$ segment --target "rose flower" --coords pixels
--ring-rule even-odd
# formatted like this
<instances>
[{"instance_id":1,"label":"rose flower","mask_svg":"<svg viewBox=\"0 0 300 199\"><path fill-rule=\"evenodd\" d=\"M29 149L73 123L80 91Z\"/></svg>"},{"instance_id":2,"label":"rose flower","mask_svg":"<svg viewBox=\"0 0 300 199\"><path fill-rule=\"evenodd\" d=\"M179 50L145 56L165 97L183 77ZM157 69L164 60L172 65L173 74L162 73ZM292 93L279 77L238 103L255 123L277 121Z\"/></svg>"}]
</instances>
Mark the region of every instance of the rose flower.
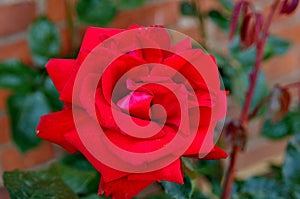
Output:
<instances>
[{"instance_id":1,"label":"rose flower","mask_svg":"<svg viewBox=\"0 0 300 199\"><path fill-rule=\"evenodd\" d=\"M208 159L217 159L224 158L228 155L221 149L214 145L215 129L216 124L225 116L226 108L226 93L220 89L220 81L216 63L213 57L200 49L193 49L190 38L180 39L174 44L171 39L176 37L163 27L140 27L134 26L126 30L89 27L85 35L77 59L51 59L46 66L48 72L60 95L60 99L64 104L63 110L43 116L37 128L37 136L41 138L57 144L63 147L71 153L78 152L82 153L88 160L101 174L101 180L99 188L99 194L118 199L127 198L132 198L142 190L154 182L159 182L163 180L183 184L183 171L181 165L181 157Z\"/></svg>"}]
</instances>

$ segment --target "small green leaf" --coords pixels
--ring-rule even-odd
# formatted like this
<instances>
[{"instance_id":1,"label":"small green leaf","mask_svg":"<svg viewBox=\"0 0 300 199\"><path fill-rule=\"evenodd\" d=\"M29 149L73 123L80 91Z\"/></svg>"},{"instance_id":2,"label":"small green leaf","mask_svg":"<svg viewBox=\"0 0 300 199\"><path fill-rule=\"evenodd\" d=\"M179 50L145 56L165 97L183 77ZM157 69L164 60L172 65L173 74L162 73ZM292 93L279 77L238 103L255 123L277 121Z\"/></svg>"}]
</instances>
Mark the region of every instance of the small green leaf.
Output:
<instances>
[{"instance_id":1,"label":"small green leaf","mask_svg":"<svg viewBox=\"0 0 300 199\"><path fill-rule=\"evenodd\" d=\"M211 10L208 14L208 15L213 22L220 28L226 31L229 29L230 21L228 17L222 16L224 15L220 12L216 10Z\"/></svg>"},{"instance_id":2,"label":"small green leaf","mask_svg":"<svg viewBox=\"0 0 300 199\"><path fill-rule=\"evenodd\" d=\"M161 183L165 191L171 198L178 199L186 199L191 198L192 194L192 183L190 178L186 175L184 177L184 183L183 185L176 183L166 181L162 181L162 183Z\"/></svg>"},{"instance_id":3,"label":"small green leaf","mask_svg":"<svg viewBox=\"0 0 300 199\"><path fill-rule=\"evenodd\" d=\"M230 11L232 11L234 7L234 3L230 0L218 0L218 2L222 4L224 8L225 8Z\"/></svg>"},{"instance_id":4,"label":"small green leaf","mask_svg":"<svg viewBox=\"0 0 300 199\"><path fill-rule=\"evenodd\" d=\"M36 72L29 68L29 67L17 60L10 60L0 63L0 87L12 89L19 92L25 92L31 90L34 81L33 81L36 75Z\"/></svg>"},{"instance_id":5,"label":"small green leaf","mask_svg":"<svg viewBox=\"0 0 300 199\"><path fill-rule=\"evenodd\" d=\"M11 199L65 199L70 198L75 199L79 199L73 191L58 177L50 174L44 171L21 172L21 171L16 170L11 172L5 172L3 176L4 183L9 192Z\"/></svg>"},{"instance_id":6,"label":"small green leaf","mask_svg":"<svg viewBox=\"0 0 300 199\"><path fill-rule=\"evenodd\" d=\"M264 58L265 60L270 58L276 55L281 55L285 54L288 50L290 46L290 42L286 40L279 37L271 36L268 39L266 46Z\"/></svg>"},{"instance_id":7,"label":"small green leaf","mask_svg":"<svg viewBox=\"0 0 300 199\"><path fill-rule=\"evenodd\" d=\"M236 70L236 75L232 76L233 86L232 90L233 95L239 104L242 106L244 101L245 101L245 95L248 89L249 85L249 76L250 70L246 71L242 69L238 69L240 70ZM250 109L251 113L261 100L268 96L269 91L265 76L263 72L264 71L260 71L258 77L252 102ZM258 113L262 114L262 112L265 108L265 107Z\"/></svg>"},{"instance_id":8,"label":"small green leaf","mask_svg":"<svg viewBox=\"0 0 300 199\"><path fill-rule=\"evenodd\" d=\"M236 198L266 199L272 198L273 199L284 199L288 198L289 195L287 187L282 183L284 182L273 180L275 179L270 179L262 177L259 177L255 178L250 178L246 180L243 184L241 189L238 193L239 197Z\"/></svg>"},{"instance_id":9,"label":"small green leaf","mask_svg":"<svg viewBox=\"0 0 300 199\"><path fill-rule=\"evenodd\" d=\"M210 198L199 191L195 191L192 195L191 199L210 199Z\"/></svg>"},{"instance_id":10,"label":"small green leaf","mask_svg":"<svg viewBox=\"0 0 300 199\"><path fill-rule=\"evenodd\" d=\"M299 186L300 188L300 166L299 168L300 162L300 133L297 134L291 138L286 150L286 154L284 163L283 168L282 170L285 182L290 186Z\"/></svg>"},{"instance_id":11,"label":"small green leaf","mask_svg":"<svg viewBox=\"0 0 300 199\"><path fill-rule=\"evenodd\" d=\"M95 171L95 169L87 160L81 153L75 153L77 154L73 154L65 156L60 162L65 165L70 166L77 169L87 171Z\"/></svg>"},{"instance_id":12,"label":"small green leaf","mask_svg":"<svg viewBox=\"0 0 300 199\"><path fill-rule=\"evenodd\" d=\"M109 24L112 21L116 14L116 6L114 2L110 0L80 0L77 4L76 8L79 21L85 24L99 26L105 26Z\"/></svg>"},{"instance_id":13,"label":"small green leaf","mask_svg":"<svg viewBox=\"0 0 300 199\"><path fill-rule=\"evenodd\" d=\"M14 141L18 147L23 153L35 147L39 144L41 140L36 136L36 130L35 130L41 116L50 112L50 108L47 102L46 98L41 92L37 91L37 92L25 94L18 94L11 96L8 100L8 108L9 114L11 118L11 122L12 136Z\"/></svg>"},{"instance_id":14,"label":"small green leaf","mask_svg":"<svg viewBox=\"0 0 300 199\"><path fill-rule=\"evenodd\" d=\"M265 122L262 129L262 135L268 138L273 139L279 139L295 134L300 132L300 110L296 110L298 111L288 112L287 114L283 119L278 122L274 124L267 120Z\"/></svg>"},{"instance_id":15,"label":"small green leaf","mask_svg":"<svg viewBox=\"0 0 300 199\"><path fill-rule=\"evenodd\" d=\"M117 0L116 3L118 8L123 9L131 9L136 8L143 5L145 2L145 0Z\"/></svg>"},{"instance_id":16,"label":"small green leaf","mask_svg":"<svg viewBox=\"0 0 300 199\"><path fill-rule=\"evenodd\" d=\"M105 199L107 198L103 196L99 196L96 194L92 194L84 197L81 197L81 199Z\"/></svg>"},{"instance_id":17,"label":"small green leaf","mask_svg":"<svg viewBox=\"0 0 300 199\"><path fill-rule=\"evenodd\" d=\"M187 1L183 1L185 2L182 2L180 6L181 12L184 15L196 16L197 14L197 9L195 5L195 4L192 3Z\"/></svg>"},{"instance_id":18,"label":"small green leaf","mask_svg":"<svg viewBox=\"0 0 300 199\"><path fill-rule=\"evenodd\" d=\"M61 164L53 164L49 169L49 173L60 176L64 182L66 184L77 194L87 194L95 192L97 192L99 182L100 178L99 174L95 170L93 171L87 171L81 170L68 166Z\"/></svg>"},{"instance_id":19,"label":"small green leaf","mask_svg":"<svg viewBox=\"0 0 300 199\"><path fill-rule=\"evenodd\" d=\"M60 37L59 32L56 26L46 18L42 17L34 22L30 27L28 31L28 41L30 49L32 53L34 62L40 67L44 67L49 58L57 56L60 50Z\"/></svg>"},{"instance_id":20,"label":"small green leaf","mask_svg":"<svg viewBox=\"0 0 300 199\"><path fill-rule=\"evenodd\" d=\"M41 90L45 95L47 98L48 102L50 105L52 109L52 111L57 111L62 109L63 108L63 104L59 99L59 94L52 81L48 75L44 81L43 88L42 86Z\"/></svg>"}]
</instances>

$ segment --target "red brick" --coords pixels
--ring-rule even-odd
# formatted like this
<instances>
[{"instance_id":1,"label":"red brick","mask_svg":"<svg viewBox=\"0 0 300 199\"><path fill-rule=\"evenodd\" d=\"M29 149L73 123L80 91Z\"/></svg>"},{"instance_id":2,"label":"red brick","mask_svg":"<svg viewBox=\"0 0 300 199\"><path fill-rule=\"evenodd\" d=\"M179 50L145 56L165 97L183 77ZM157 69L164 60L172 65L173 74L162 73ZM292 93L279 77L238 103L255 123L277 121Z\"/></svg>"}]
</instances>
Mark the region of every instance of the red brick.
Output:
<instances>
[{"instance_id":1,"label":"red brick","mask_svg":"<svg viewBox=\"0 0 300 199\"><path fill-rule=\"evenodd\" d=\"M138 8L129 10L124 10L119 12L114 20L111 24L110 27L126 28L131 25L135 24L143 26L156 25L170 25L175 23L178 19L180 14L179 7L179 1L169 0L166 1L154 3L150 3Z\"/></svg>"},{"instance_id":2,"label":"red brick","mask_svg":"<svg viewBox=\"0 0 300 199\"><path fill-rule=\"evenodd\" d=\"M43 142L39 147L35 149L30 151L24 155L24 163L27 169L37 165L48 161L53 158L54 154L54 152L53 145L48 142Z\"/></svg>"},{"instance_id":3,"label":"red brick","mask_svg":"<svg viewBox=\"0 0 300 199\"><path fill-rule=\"evenodd\" d=\"M0 89L0 111L1 111L6 108L6 101L8 97L9 95L10 97L11 91L7 90Z\"/></svg>"},{"instance_id":4,"label":"red brick","mask_svg":"<svg viewBox=\"0 0 300 199\"><path fill-rule=\"evenodd\" d=\"M26 30L29 24L33 21L36 16L36 6L34 2L32 1L26 1L14 4L4 5L0 7L0 36L7 35L21 31Z\"/></svg>"},{"instance_id":5,"label":"red brick","mask_svg":"<svg viewBox=\"0 0 300 199\"><path fill-rule=\"evenodd\" d=\"M4 171L8 171L16 169L24 169L26 168L24 163L24 159L22 155L16 148L11 147L7 149L6 149L0 154L0 158L2 165L3 172Z\"/></svg>"},{"instance_id":6,"label":"red brick","mask_svg":"<svg viewBox=\"0 0 300 199\"><path fill-rule=\"evenodd\" d=\"M8 142L10 139L10 131L9 120L8 116L4 116L0 118L0 144L4 144Z\"/></svg>"},{"instance_id":7,"label":"red brick","mask_svg":"<svg viewBox=\"0 0 300 199\"><path fill-rule=\"evenodd\" d=\"M61 0L48 0L46 1L47 3L46 14L49 19L55 22L57 22L65 20L66 16L66 6L65 1Z\"/></svg>"},{"instance_id":8,"label":"red brick","mask_svg":"<svg viewBox=\"0 0 300 199\"><path fill-rule=\"evenodd\" d=\"M3 45L0 46L0 61L2 61L6 59L17 58L18 58L26 63L30 63L31 61L31 57L27 42L25 40L22 40Z\"/></svg>"},{"instance_id":9,"label":"red brick","mask_svg":"<svg viewBox=\"0 0 300 199\"><path fill-rule=\"evenodd\" d=\"M273 58L269 61L267 62L263 65L263 69L265 72L268 80L272 81L276 81L276 79L285 77L290 75L299 70L299 66L298 65L299 63L297 59L298 59L299 53L297 49L295 48L291 48L288 53L283 56L277 56Z\"/></svg>"},{"instance_id":10,"label":"red brick","mask_svg":"<svg viewBox=\"0 0 300 199\"><path fill-rule=\"evenodd\" d=\"M61 49L61 53L64 55L70 55L70 54L72 51L71 36L69 30L66 28L62 28L60 32L61 36L61 42L62 46Z\"/></svg>"},{"instance_id":11,"label":"red brick","mask_svg":"<svg viewBox=\"0 0 300 199\"><path fill-rule=\"evenodd\" d=\"M279 26L272 28L272 33L276 35L284 38L289 40L295 44L295 43L298 44L300 43L300 36L299 38L300 32L300 23L292 23L294 24L289 24L285 25L283 24Z\"/></svg>"}]
</instances>

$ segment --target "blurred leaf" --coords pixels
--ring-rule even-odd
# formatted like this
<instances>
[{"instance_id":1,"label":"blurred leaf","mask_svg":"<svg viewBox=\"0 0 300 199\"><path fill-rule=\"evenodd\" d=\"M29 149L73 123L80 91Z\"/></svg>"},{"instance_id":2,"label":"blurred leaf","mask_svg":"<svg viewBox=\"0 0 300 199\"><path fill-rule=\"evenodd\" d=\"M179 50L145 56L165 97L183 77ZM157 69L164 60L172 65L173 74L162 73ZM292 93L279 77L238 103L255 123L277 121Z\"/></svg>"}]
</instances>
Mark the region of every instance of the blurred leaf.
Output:
<instances>
[{"instance_id":1,"label":"blurred leaf","mask_svg":"<svg viewBox=\"0 0 300 199\"><path fill-rule=\"evenodd\" d=\"M81 197L81 199L105 199L107 198L103 196L99 196L96 194L92 194L84 197Z\"/></svg>"},{"instance_id":2,"label":"blurred leaf","mask_svg":"<svg viewBox=\"0 0 300 199\"><path fill-rule=\"evenodd\" d=\"M176 183L166 181L162 181L162 183L161 183L165 191L171 198L178 199L186 199L191 198L192 192L192 183L190 178L186 175L184 177L184 183L183 185Z\"/></svg>"},{"instance_id":3,"label":"blurred leaf","mask_svg":"<svg viewBox=\"0 0 300 199\"><path fill-rule=\"evenodd\" d=\"M197 14L197 9L195 5L195 4L192 3L187 1L183 1L185 2L182 2L180 6L181 12L183 15L187 15L196 16Z\"/></svg>"},{"instance_id":4,"label":"blurred leaf","mask_svg":"<svg viewBox=\"0 0 300 199\"><path fill-rule=\"evenodd\" d=\"M270 96L268 104L268 119L273 123L275 123L279 121L285 116L289 109L289 106L291 101L291 97L289 92L287 88L279 87L281 86L276 86L273 90Z\"/></svg>"},{"instance_id":5,"label":"blurred leaf","mask_svg":"<svg viewBox=\"0 0 300 199\"><path fill-rule=\"evenodd\" d=\"M166 194L156 194L158 195L154 195L147 197L145 198L147 199L169 199L169 196Z\"/></svg>"},{"instance_id":6,"label":"blurred leaf","mask_svg":"<svg viewBox=\"0 0 300 199\"><path fill-rule=\"evenodd\" d=\"M251 47L246 50L241 49L241 45L238 37L235 37L232 41L230 45L230 54L240 63L241 67L246 68L250 68L254 67L256 54L256 51L254 46ZM264 60L267 60L277 55L282 55L286 53L290 45L291 44L287 41L278 37L272 36L271 35L267 41L265 51Z\"/></svg>"},{"instance_id":7,"label":"blurred leaf","mask_svg":"<svg viewBox=\"0 0 300 199\"><path fill-rule=\"evenodd\" d=\"M262 177L257 177L259 178L250 178L245 181L242 186L240 191L238 193L238 197L233 197L235 198L244 199L271 199L269 198L276 199L284 199L289 198L288 195L288 190L287 188L282 182L274 180L275 179L270 179Z\"/></svg>"},{"instance_id":8,"label":"blurred leaf","mask_svg":"<svg viewBox=\"0 0 300 199\"><path fill-rule=\"evenodd\" d=\"M41 67L44 67L49 58L57 56L60 50L60 35L58 30L56 26L46 18L42 17L34 22L30 27L28 33L28 41L31 52L33 56L33 59L36 64Z\"/></svg>"},{"instance_id":9,"label":"blurred leaf","mask_svg":"<svg viewBox=\"0 0 300 199\"><path fill-rule=\"evenodd\" d=\"M80 22L90 25L99 26L105 26L109 24L112 21L116 14L116 6L114 2L110 0L80 0L77 4L76 8L78 17Z\"/></svg>"},{"instance_id":10,"label":"blurred leaf","mask_svg":"<svg viewBox=\"0 0 300 199\"><path fill-rule=\"evenodd\" d=\"M54 175L51 175L44 171L21 172L16 170L11 172L5 172L3 176L4 183L9 192L11 199L54 199L52 198L59 199L68 199L66 198L79 199L76 195L60 178Z\"/></svg>"},{"instance_id":11,"label":"blurred leaf","mask_svg":"<svg viewBox=\"0 0 300 199\"><path fill-rule=\"evenodd\" d=\"M96 171L95 169L81 153L75 153L77 154L73 154L65 156L60 162L64 164L65 165L70 166L77 169L85 171Z\"/></svg>"},{"instance_id":12,"label":"blurred leaf","mask_svg":"<svg viewBox=\"0 0 300 199\"><path fill-rule=\"evenodd\" d=\"M225 8L230 11L232 11L234 7L234 3L230 0L218 0L218 2L222 4L224 8Z\"/></svg>"},{"instance_id":13,"label":"blurred leaf","mask_svg":"<svg viewBox=\"0 0 300 199\"><path fill-rule=\"evenodd\" d=\"M53 164L49 169L49 173L60 176L64 182L66 184L77 194L85 194L97 192L100 177L96 171L86 171L74 168L61 164Z\"/></svg>"},{"instance_id":14,"label":"blurred leaf","mask_svg":"<svg viewBox=\"0 0 300 199\"><path fill-rule=\"evenodd\" d=\"M200 160L198 164L198 168L197 169L198 172L201 176L205 176L206 180L207 178L211 184L212 188L212 192L218 195L222 194L221 193L221 182L223 175L223 169L221 165L221 162L217 160Z\"/></svg>"},{"instance_id":15,"label":"blurred leaf","mask_svg":"<svg viewBox=\"0 0 300 199\"><path fill-rule=\"evenodd\" d=\"M36 130L35 130L41 116L50 112L50 108L44 95L41 92L37 91L36 92L27 94L16 94L12 96L8 99L8 111L11 118L11 122L12 136L14 141L19 149L23 152L25 152L35 147L39 144L41 140L36 136Z\"/></svg>"},{"instance_id":16,"label":"blurred leaf","mask_svg":"<svg viewBox=\"0 0 300 199\"><path fill-rule=\"evenodd\" d=\"M246 50L244 50L241 48L240 41L238 37L235 37L232 41L229 48L230 50L230 54L239 62L241 67L245 69L248 69L254 67L256 50L254 46L251 47Z\"/></svg>"},{"instance_id":17,"label":"blurred leaf","mask_svg":"<svg viewBox=\"0 0 300 199\"><path fill-rule=\"evenodd\" d=\"M52 111L57 111L62 109L63 108L63 104L59 99L59 94L52 81L48 75L44 81L43 87L41 89L43 93L44 93L47 98L48 102L50 105L52 109Z\"/></svg>"},{"instance_id":18,"label":"blurred leaf","mask_svg":"<svg viewBox=\"0 0 300 199\"><path fill-rule=\"evenodd\" d=\"M282 170L284 178L285 181L288 186L296 186L300 187L300 166L299 168L300 162L300 133L298 133L290 139L288 146L287 146L285 159Z\"/></svg>"},{"instance_id":19,"label":"blurred leaf","mask_svg":"<svg viewBox=\"0 0 300 199\"><path fill-rule=\"evenodd\" d=\"M118 8L123 9L131 9L136 8L144 4L145 2L145 0L117 0L116 3Z\"/></svg>"},{"instance_id":20,"label":"blurred leaf","mask_svg":"<svg viewBox=\"0 0 300 199\"><path fill-rule=\"evenodd\" d=\"M191 199L210 199L210 198L199 191L195 191L192 195Z\"/></svg>"},{"instance_id":21,"label":"blurred leaf","mask_svg":"<svg viewBox=\"0 0 300 199\"><path fill-rule=\"evenodd\" d=\"M232 75L233 86L232 90L233 95L238 102L241 106L245 101L245 95L248 89L249 85L249 75L250 71L249 69L247 73L245 70L240 69L235 72L237 72L233 77ZM260 103L261 100L268 96L268 87L265 76L263 72L264 71L260 71L258 77L252 102L250 109L250 112L252 112L256 106ZM258 115L262 114L263 108L259 113Z\"/></svg>"},{"instance_id":22,"label":"blurred leaf","mask_svg":"<svg viewBox=\"0 0 300 199\"><path fill-rule=\"evenodd\" d=\"M230 21L227 17L223 16L223 14L216 10L211 10L208 14L208 15L213 22L220 28L226 31L229 29Z\"/></svg>"},{"instance_id":23,"label":"blurred leaf","mask_svg":"<svg viewBox=\"0 0 300 199\"><path fill-rule=\"evenodd\" d=\"M290 46L290 42L286 40L279 37L274 36L270 36L266 44L265 53L264 58L265 60L270 58L276 55L281 55L285 54L288 50Z\"/></svg>"},{"instance_id":24,"label":"blurred leaf","mask_svg":"<svg viewBox=\"0 0 300 199\"><path fill-rule=\"evenodd\" d=\"M12 89L19 92L24 92L28 91L32 89L33 80L37 73L24 64L17 60L9 60L4 62L0 63L0 87Z\"/></svg>"},{"instance_id":25,"label":"blurred leaf","mask_svg":"<svg viewBox=\"0 0 300 199\"><path fill-rule=\"evenodd\" d=\"M299 111L295 111L287 113L285 117L281 120L278 122L274 124L271 123L270 120L266 120L263 126L262 131L262 135L268 138L273 139L280 139L293 134L298 133L300 132L300 111L298 110Z\"/></svg>"}]
</instances>

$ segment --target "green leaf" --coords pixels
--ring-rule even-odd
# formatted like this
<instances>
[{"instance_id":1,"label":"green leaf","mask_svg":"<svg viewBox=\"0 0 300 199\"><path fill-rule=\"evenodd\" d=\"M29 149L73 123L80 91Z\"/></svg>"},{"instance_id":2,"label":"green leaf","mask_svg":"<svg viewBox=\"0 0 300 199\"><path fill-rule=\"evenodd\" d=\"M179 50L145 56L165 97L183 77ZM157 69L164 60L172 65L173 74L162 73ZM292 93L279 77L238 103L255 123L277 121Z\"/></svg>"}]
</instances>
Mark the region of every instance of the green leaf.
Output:
<instances>
[{"instance_id":1,"label":"green leaf","mask_svg":"<svg viewBox=\"0 0 300 199\"><path fill-rule=\"evenodd\" d=\"M271 36L268 39L266 46L264 58L265 60L270 58L276 55L281 55L285 54L288 50L290 46L290 42L286 40L279 37Z\"/></svg>"},{"instance_id":2,"label":"green leaf","mask_svg":"<svg viewBox=\"0 0 300 199\"><path fill-rule=\"evenodd\" d=\"M186 175L184 177L184 183L183 185L176 183L166 181L162 181L162 183L161 183L165 191L171 198L178 199L186 199L191 198L192 194L192 183L190 178Z\"/></svg>"},{"instance_id":3,"label":"green leaf","mask_svg":"<svg viewBox=\"0 0 300 199\"><path fill-rule=\"evenodd\" d=\"M298 186L300 189L300 166L299 168L300 162L300 133L298 133L290 139L288 146L287 145L285 160L283 166L282 172L283 172L284 179L287 185L292 186Z\"/></svg>"},{"instance_id":4,"label":"green leaf","mask_svg":"<svg viewBox=\"0 0 300 199\"><path fill-rule=\"evenodd\" d=\"M66 198L79 199L76 195L60 178L54 175L50 175L50 174L44 171L23 172L17 170L10 172L5 172L3 176L4 183L9 192L11 199L68 199Z\"/></svg>"},{"instance_id":5,"label":"green leaf","mask_svg":"<svg viewBox=\"0 0 300 199\"><path fill-rule=\"evenodd\" d=\"M236 70L236 75L232 76L233 86L232 91L233 95L239 104L242 106L245 101L245 95L248 89L249 85L249 76L250 70L246 71L242 69L238 69L240 70ZM251 113L261 100L268 96L269 91L265 76L263 71L260 71L258 77L256 85L252 102L250 109ZM265 108L265 107L258 113L262 114L262 112Z\"/></svg>"},{"instance_id":6,"label":"green leaf","mask_svg":"<svg viewBox=\"0 0 300 199\"><path fill-rule=\"evenodd\" d=\"M36 130L35 130L41 116L50 112L50 108L45 97L41 92L37 91L33 93L23 94L16 94L12 96L8 99L8 111L11 118L11 122L12 136L14 141L19 149L23 152L25 152L35 147L39 144L41 140L36 136Z\"/></svg>"},{"instance_id":7,"label":"green leaf","mask_svg":"<svg viewBox=\"0 0 300 199\"><path fill-rule=\"evenodd\" d=\"M230 11L232 11L234 7L234 3L230 0L218 0L218 2L222 4L224 8L225 8Z\"/></svg>"},{"instance_id":8,"label":"green leaf","mask_svg":"<svg viewBox=\"0 0 300 199\"><path fill-rule=\"evenodd\" d=\"M233 198L246 199L267 199L271 198L274 199L284 199L288 198L289 195L287 187L282 183L284 182L273 180L275 179L270 179L262 177L258 177L254 178L250 178L245 181L242 186L241 189Z\"/></svg>"},{"instance_id":9,"label":"green leaf","mask_svg":"<svg viewBox=\"0 0 300 199\"><path fill-rule=\"evenodd\" d=\"M192 195L192 197L190 198L195 199L210 199L210 198L199 191L195 191Z\"/></svg>"},{"instance_id":10,"label":"green leaf","mask_svg":"<svg viewBox=\"0 0 300 199\"><path fill-rule=\"evenodd\" d=\"M251 47L246 50L241 49L239 37L235 37L231 43L230 46L230 54L240 63L241 67L246 68L254 67L256 54L256 51L254 46ZM288 51L290 44L289 42L281 38L273 36L270 36L267 41L265 50L264 59L265 60L267 60L277 55L282 55L286 53Z\"/></svg>"},{"instance_id":11,"label":"green leaf","mask_svg":"<svg viewBox=\"0 0 300 199\"><path fill-rule=\"evenodd\" d=\"M62 109L63 108L63 104L59 99L59 94L52 81L48 75L44 81L43 87L41 89L43 93L44 93L47 98L47 100L50 105L52 109L52 111L57 111Z\"/></svg>"},{"instance_id":12,"label":"green leaf","mask_svg":"<svg viewBox=\"0 0 300 199\"><path fill-rule=\"evenodd\" d=\"M197 9L195 5L196 4L194 4L190 2L185 1L183 2L182 2L180 6L181 12L184 15L196 16L197 14Z\"/></svg>"},{"instance_id":13,"label":"green leaf","mask_svg":"<svg viewBox=\"0 0 300 199\"><path fill-rule=\"evenodd\" d=\"M57 56L60 50L60 37L59 32L57 28L53 23L46 19L47 18L42 17L34 22L30 27L28 33L28 41L31 52L32 53L34 62L39 66L42 67L45 65L49 58Z\"/></svg>"},{"instance_id":14,"label":"green leaf","mask_svg":"<svg viewBox=\"0 0 300 199\"><path fill-rule=\"evenodd\" d=\"M86 171L74 168L61 164L53 164L49 169L49 173L60 176L64 182L66 184L77 194L87 194L97 192L100 177L97 171Z\"/></svg>"},{"instance_id":15,"label":"green leaf","mask_svg":"<svg viewBox=\"0 0 300 199\"><path fill-rule=\"evenodd\" d=\"M65 165L70 166L77 169L87 171L96 171L95 169L87 160L81 153L75 153L77 154L73 154L65 156L60 162Z\"/></svg>"},{"instance_id":16,"label":"green leaf","mask_svg":"<svg viewBox=\"0 0 300 199\"><path fill-rule=\"evenodd\" d=\"M123 9L131 9L136 8L144 4L145 2L145 0L117 0L116 3L118 8Z\"/></svg>"},{"instance_id":17,"label":"green leaf","mask_svg":"<svg viewBox=\"0 0 300 199\"><path fill-rule=\"evenodd\" d=\"M273 124L268 120L266 120L263 126L262 131L262 135L268 138L273 139L280 139L300 132L300 110L296 110L298 111L288 112L286 115L282 120L274 124Z\"/></svg>"},{"instance_id":18,"label":"green leaf","mask_svg":"<svg viewBox=\"0 0 300 199\"><path fill-rule=\"evenodd\" d=\"M80 0L77 4L76 8L79 21L85 24L97 26L105 26L109 24L112 21L116 14L116 6L114 2L110 0Z\"/></svg>"},{"instance_id":19,"label":"green leaf","mask_svg":"<svg viewBox=\"0 0 300 199\"><path fill-rule=\"evenodd\" d=\"M81 199L103 199L107 198L103 196L99 196L96 194L92 194L84 197L81 197Z\"/></svg>"},{"instance_id":20,"label":"green leaf","mask_svg":"<svg viewBox=\"0 0 300 199\"><path fill-rule=\"evenodd\" d=\"M223 175L224 172L220 161L216 160L201 160L198 162L198 166L197 171L201 176L205 176L212 186L212 192L215 194L220 195L221 193L221 182Z\"/></svg>"},{"instance_id":21,"label":"green leaf","mask_svg":"<svg viewBox=\"0 0 300 199\"><path fill-rule=\"evenodd\" d=\"M4 62L0 63L0 87L12 89L19 92L25 92L31 90L31 89L33 85L33 81L37 73L24 64L17 60L9 60Z\"/></svg>"},{"instance_id":22,"label":"green leaf","mask_svg":"<svg viewBox=\"0 0 300 199\"><path fill-rule=\"evenodd\" d=\"M213 22L220 28L226 31L229 29L230 21L228 17L222 16L224 15L220 12L216 10L211 10L208 14L208 15Z\"/></svg>"}]
</instances>

